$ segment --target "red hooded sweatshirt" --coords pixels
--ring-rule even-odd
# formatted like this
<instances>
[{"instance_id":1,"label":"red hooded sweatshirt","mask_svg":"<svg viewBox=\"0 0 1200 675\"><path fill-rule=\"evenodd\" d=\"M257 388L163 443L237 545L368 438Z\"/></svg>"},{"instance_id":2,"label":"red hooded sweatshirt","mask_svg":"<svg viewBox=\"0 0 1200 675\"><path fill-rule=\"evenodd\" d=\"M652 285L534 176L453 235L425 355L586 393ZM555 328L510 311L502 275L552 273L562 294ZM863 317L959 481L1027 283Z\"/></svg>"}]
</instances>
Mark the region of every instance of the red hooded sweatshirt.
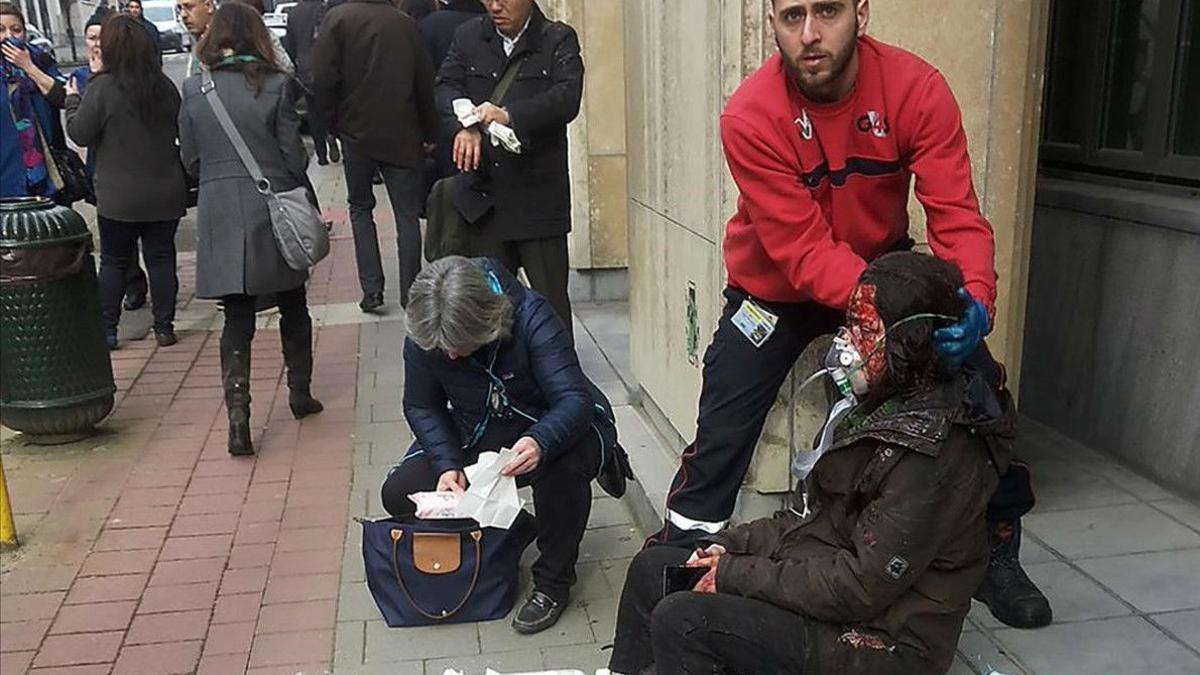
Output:
<instances>
[{"instance_id":1,"label":"red hooded sweatshirt","mask_svg":"<svg viewBox=\"0 0 1200 675\"><path fill-rule=\"evenodd\" d=\"M821 105L805 98L784 68L779 54L773 56L738 88L722 113L720 130L727 163L740 192L736 212L727 224L724 251L729 283L763 300L782 302L812 301L843 310L866 262L889 250L907 235L909 222L906 208L911 175L916 177L915 192L926 212L928 240L934 255L958 264L965 278L967 290L993 313L996 291L993 232L989 223L982 217L972 183L971 167L959 108L945 79L934 67L911 53L864 36L858 40L858 75L855 88L843 101Z\"/></svg>"}]
</instances>

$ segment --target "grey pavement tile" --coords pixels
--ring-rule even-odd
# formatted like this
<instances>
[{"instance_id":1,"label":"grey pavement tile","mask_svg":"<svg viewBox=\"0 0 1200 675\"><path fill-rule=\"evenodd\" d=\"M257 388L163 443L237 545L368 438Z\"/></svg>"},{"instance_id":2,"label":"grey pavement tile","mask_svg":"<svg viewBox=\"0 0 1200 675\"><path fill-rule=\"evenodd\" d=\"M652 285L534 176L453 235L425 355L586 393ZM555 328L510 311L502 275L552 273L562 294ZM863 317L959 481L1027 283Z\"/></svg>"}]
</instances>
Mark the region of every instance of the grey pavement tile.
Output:
<instances>
[{"instance_id":1,"label":"grey pavement tile","mask_svg":"<svg viewBox=\"0 0 1200 675\"><path fill-rule=\"evenodd\" d=\"M335 664L333 670L333 675L425 675L424 661L415 661L391 662L386 663L353 665L345 664L341 665ZM442 675L442 671L427 671L433 675Z\"/></svg>"},{"instance_id":2,"label":"grey pavement tile","mask_svg":"<svg viewBox=\"0 0 1200 675\"><path fill-rule=\"evenodd\" d=\"M1190 610L1188 611L1154 615L1150 618L1171 632L1178 638L1200 652L1200 610Z\"/></svg>"},{"instance_id":3,"label":"grey pavement tile","mask_svg":"<svg viewBox=\"0 0 1200 675\"><path fill-rule=\"evenodd\" d=\"M573 645L593 642L593 635L590 629L586 611L573 604L567 608L553 627L533 635L522 635L515 632L508 617L500 620L477 623L482 653L489 654L496 652L536 649L547 647Z\"/></svg>"},{"instance_id":4,"label":"grey pavement tile","mask_svg":"<svg viewBox=\"0 0 1200 675\"><path fill-rule=\"evenodd\" d=\"M339 588L337 621L380 621L381 617L379 610L365 582L342 583Z\"/></svg>"},{"instance_id":5,"label":"grey pavement tile","mask_svg":"<svg viewBox=\"0 0 1200 675\"><path fill-rule=\"evenodd\" d=\"M615 633L615 627L618 602L618 598L610 598L601 600L592 600L585 603L591 629L597 643L602 645L612 643Z\"/></svg>"},{"instance_id":6,"label":"grey pavement tile","mask_svg":"<svg viewBox=\"0 0 1200 675\"><path fill-rule=\"evenodd\" d=\"M365 621L351 621L349 622L337 622L335 630L334 664L358 665L364 663L365 631Z\"/></svg>"},{"instance_id":7,"label":"grey pavement tile","mask_svg":"<svg viewBox=\"0 0 1200 675\"><path fill-rule=\"evenodd\" d=\"M1135 494L1143 500L1152 501L1171 498L1175 496L1162 487L1150 480L1141 476L1110 459L1095 463L1089 468L1094 472L1107 478L1115 484Z\"/></svg>"},{"instance_id":8,"label":"grey pavement tile","mask_svg":"<svg viewBox=\"0 0 1200 675\"><path fill-rule=\"evenodd\" d=\"M610 654L610 650L602 650L598 644L587 644L574 646L546 648L542 650L542 657L545 669L551 669L578 670L588 674L593 673L599 669L607 667Z\"/></svg>"},{"instance_id":9,"label":"grey pavement tile","mask_svg":"<svg viewBox=\"0 0 1200 675\"><path fill-rule=\"evenodd\" d=\"M502 673L511 672L529 672L541 670L543 666L542 651L532 648L514 651L491 653L475 656L466 656L427 660L425 666L426 672L432 675L442 675L448 667L460 671L467 675L481 675L488 667Z\"/></svg>"},{"instance_id":10,"label":"grey pavement tile","mask_svg":"<svg viewBox=\"0 0 1200 675\"><path fill-rule=\"evenodd\" d=\"M609 585L603 570L598 562L578 563L576 567L577 582L570 592L573 600L582 600L609 599L615 596L615 590Z\"/></svg>"},{"instance_id":11,"label":"grey pavement tile","mask_svg":"<svg viewBox=\"0 0 1200 675\"><path fill-rule=\"evenodd\" d=\"M1130 609L1085 575L1063 563L1054 562L1024 567L1030 577L1050 600L1055 623L1073 622L1130 615ZM1000 628L1004 625L996 620L983 603L974 602L970 616L975 623L990 628Z\"/></svg>"},{"instance_id":12,"label":"grey pavement tile","mask_svg":"<svg viewBox=\"0 0 1200 675\"><path fill-rule=\"evenodd\" d=\"M1173 551L1122 556L1078 561L1079 567L1140 610L1148 613L1200 608L1200 548L1184 551Z\"/></svg>"},{"instance_id":13,"label":"grey pavement tile","mask_svg":"<svg viewBox=\"0 0 1200 675\"><path fill-rule=\"evenodd\" d=\"M976 675L976 671L972 669L963 661L961 657L956 655L951 667L947 672L946 675Z\"/></svg>"},{"instance_id":14,"label":"grey pavement tile","mask_svg":"<svg viewBox=\"0 0 1200 675\"><path fill-rule=\"evenodd\" d=\"M395 446L403 443L404 439L410 438L411 434L405 422L371 422L373 423L359 424L355 425L355 442L370 442L376 445Z\"/></svg>"},{"instance_id":15,"label":"grey pavement tile","mask_svg":"<svg viewBox=\"0 0 1200 675\"><path fill-rule=\"evenodd\" d=\"M1044 513L1034 512L1024 518L1025 527L1052 548L1071 559L1108 556L1139 552L1200 547L1200 534L1182 525L1160 512L1143 503L1071 511Z\"/></svg>"},{"instance_id":16,"label":"grey pavement tile","mask_svg":"<svg viewBox=\"0 0 1200 675\"><path fill-rule=\"evenodd\" d=\"M361 529L356 522L354 527L349 528L342 561L341 580L342 584L348 584L352 582L362 583L365 579L365 572L361 549Z\"/></svg>"},{"instance_id":17,"label":"grey pavement tile","mask_svg":"<svg viewBox=\"0 0 1200 675\"><path fill-rule=\"evenodd\" d=\"M624 585L627 570L632 558L625 558L600 561L600 565L604 572L611 588L614 589L614 597L619 597Z\"/></svg>"},{"instance_id":18,"label":"grey pavement tile","mask_svg":"<svg viewBox=\"0 0 1200 675\"><path fill-rule=\"evenodd\" d=\"M1049 562L1057 562L1059 559L1026 530L1022 534L1022 540L1020 546L1020 558L1022 565L1030 565Z\"/></svg>"},{"instance_id":19,"label":"grey pavement tile","mask_svg":"<svg viewBox=\"0 0 1200 675\"><path fill-rule=\"evenodd\" d=\"M1200 531L1200 506L1187 500L1175 498L1152 502L1152 506L1168 514L1187 525L1193 529Z\"/></svg>"},{"instance_id":20,"label":"grey pavement tile","mask_svg":"<svg viewBox=\"0 0 1200 675\"><path fill-rule=\"evenodd\" d=\"M593 528L632 524L632 519L628 510L620 500L605 496L607 497L593 499L588 527Z\"/></svg>"},{"instance_id":21,"label":"grey pavement tile","mask_svg":"<svg viewBox=\"0 0 1200 675\"><path fill-rule=\"evenodd\" d=\"M1004 650L999 647L983 633L972 631L961 635L958 644L958 654L967 668L966 673L975 672L987 674L994 670L1009 675L1023 675L1028 672L1020 667ZM1057 675L1049 672L1044 675Z\"/></svg>"},{"instance_id":22,"label":"grey pavement tile","mask_svg":"<svg viewBox=\"0 0 1200 675\"><path fill-rule=\"evenodd\" d=\"M1038 675L1080 675L1113 674L1194 675L1200 671L1200 657L1171 639L1145 620L1136 616L1068 624L1059 624L1035 630L1003 629L994 633L1013 656Z\"/></svg>"},{"instance_id":23,"label":"grey pavement tile","mask_svg":"<svg viewBox=\"0 0 1200 675\"><path fill-rule=\"evenodd\" d=\"M641 548L643 541L642 535L638 529L630 525L617 526L591 529L587 531L581 543L579 560L583 562L624 558L629 558L635 555Z\"/></svg>"},{"instance_id":24,"label":"grey pavement tile","mask_svg":"<svg viewBox=\"0 0 1200 675\"><path fill-rule=\"evenodd\" d=\"M460 656L471 656L480 654L480 642L477 624L471 623L390 629L381 621L373 621L366 624L366 663L375 663Z\"/></svg>"},{"instance_id":25,"label":"grey pavement tile","mask_svg":"<svg viewBox=\"0 0 1200 675\"><path fill-rule=\"evenodd\" d=\"M1033 464L1031 472L1034 490L1037 496L1037 509L1039 513L1132 503L1139 500L1135 495L1119 488L1104 477L1082 470L1078 463L1064 461L1046 461Z\"/></svg>"}]
</instances>

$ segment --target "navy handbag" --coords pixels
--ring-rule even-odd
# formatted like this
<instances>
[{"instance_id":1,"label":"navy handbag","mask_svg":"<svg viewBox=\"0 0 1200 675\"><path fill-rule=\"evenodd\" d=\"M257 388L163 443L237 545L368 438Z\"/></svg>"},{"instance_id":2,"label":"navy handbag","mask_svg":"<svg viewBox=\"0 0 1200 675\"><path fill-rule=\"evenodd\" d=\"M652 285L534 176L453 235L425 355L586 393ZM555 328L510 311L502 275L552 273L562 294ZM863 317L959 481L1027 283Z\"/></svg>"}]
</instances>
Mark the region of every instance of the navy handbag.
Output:
<instances>
[{"instance_id":1,"label":"navy handbag","mask_svg":"<svg viewBox=\"0 0 1200 675\"><path fill-rule=\"evenodd\" d=\"M368 587L388 626L401 627L482 621L503 618L514 605L518 588L518 563L522 549L513 530L480 527L475 520L408 520L382 519L374 521L361 521L363 529L362 549Z\"/></svg>"}]
</instances>

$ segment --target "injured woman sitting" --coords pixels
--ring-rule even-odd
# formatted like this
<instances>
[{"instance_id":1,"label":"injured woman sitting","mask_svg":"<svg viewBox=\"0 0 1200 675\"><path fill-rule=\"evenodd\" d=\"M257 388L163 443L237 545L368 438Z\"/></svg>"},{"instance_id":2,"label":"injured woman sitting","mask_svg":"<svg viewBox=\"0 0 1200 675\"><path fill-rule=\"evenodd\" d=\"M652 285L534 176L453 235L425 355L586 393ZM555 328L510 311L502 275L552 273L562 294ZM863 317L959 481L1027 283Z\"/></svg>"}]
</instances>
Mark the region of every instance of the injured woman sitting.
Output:
<instances>
[{"instance_id":1,"label":"injured woman sitting","mask_svg":"<svg viewBox=\"0 0 1200 675\"><path fill-rule=\"evenodd\" d=\"M842 395L812 451L799 453L792 467L798 486L791 510L721 531L705 540L696 552L662 546L642 551L631 563L620 602L610 669L614 674L677 673L928 674L948 671L972 596L984 577L989 555L984 509L1010 454L1015 413L1008 395L985 384L980 374L941 359L930 340L934 329L956 322L966 307L956 291L964 284L960 271L950 263L919 253L899 252L881 256L866 269L851 296L846 325L835 339L825 365Z\"/></svg>"}]
</instances>

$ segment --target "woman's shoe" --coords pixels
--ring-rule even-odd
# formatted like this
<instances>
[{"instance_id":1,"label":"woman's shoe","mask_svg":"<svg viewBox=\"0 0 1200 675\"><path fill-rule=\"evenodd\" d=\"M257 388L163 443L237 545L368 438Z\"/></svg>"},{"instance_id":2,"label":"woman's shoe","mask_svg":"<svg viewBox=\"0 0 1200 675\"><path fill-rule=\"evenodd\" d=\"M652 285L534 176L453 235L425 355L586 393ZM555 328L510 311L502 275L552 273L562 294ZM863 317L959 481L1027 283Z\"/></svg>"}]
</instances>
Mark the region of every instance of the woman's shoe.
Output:
<instances>
[{"instance_id":1,"label":"woman's shoe","mask_svg":"<svg viewBox=\"0 0 1200 675\"><path fill-rule=\"evenodd\" d=\"M113 332L111 333L106 333L105 338L106 344L110 350L117 350L119 343L117 333Z\"/></svg>"},{"instance_id":2,"label":"woman's shoe","mask_svg":"<svg viewBox=\"0 0 1200 675\"><path fill-rule=\"evenodd\" d=\"M335 140L329 143L328 154L330 161L334 163L341 161L341 153L338 142Z\"/></svg>"},{"instance_id":3,"label":"woman's shoe","mask_svg":"<svg viewBox=\"0 0 1200 675\"><path fill-rule=\"evenodd\" d=\"M238 411L234 411L230 416L230 423L228 433L228 453L232 456L249 456L255 454L252 443L248 421L249 421L248 409L244 416L244 421L234 421L234 418Z\"/></svg>"},{"instance_id":4,"label":"woman's shoe","mask_svg":"<svg viewBox=\"0 0 1200 675\"><path fill-rule=\"evenodd\" d=\"M177 344L178 340L173 330L160 332L156 331L156 341L159 347L168 347Z\"/></svg>"},{"instance_id":5,"label":"woman's shoe","mask_svg":"<svg viewBox=\"0 0 1200 675\"><path fill-rule=\"evenodd\" d=\"M289 393L289 406L294 418L298 420L312 414L316 414L322 412L324 408L320 401L312 397L307 391L303 392L298 392L294 390Z\"/></svg>"}]
</instances>

